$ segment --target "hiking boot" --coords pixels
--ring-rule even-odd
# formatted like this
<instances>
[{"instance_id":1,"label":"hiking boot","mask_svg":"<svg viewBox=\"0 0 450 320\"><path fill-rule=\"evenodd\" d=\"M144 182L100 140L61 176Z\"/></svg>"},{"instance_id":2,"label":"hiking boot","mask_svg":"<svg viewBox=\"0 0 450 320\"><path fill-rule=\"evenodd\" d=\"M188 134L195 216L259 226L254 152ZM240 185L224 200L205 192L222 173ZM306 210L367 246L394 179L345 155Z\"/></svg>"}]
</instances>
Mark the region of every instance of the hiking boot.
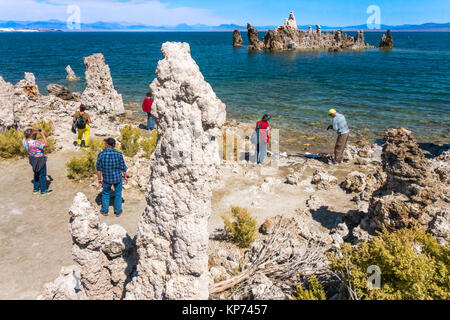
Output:
<instances>
[{"instance_id":1,"label":"hiking boot","mask_svg":"<svg viewBox=\"0 0 450 320\"><path fill-rule=\"evenodd\" d=\"M115 213L116 217L120 217L122 213L122 211L118 212Z\"/></svg>"},{"instance_id":2,"label":"hiking boot","mask_svg":"<svg viewBox=\"0 0 450 320\"><path fill-rule=\"evenodd\" d=\"M108 212L100 211L100 215L101 214L106 217L108 216Z\"/></svg>"},{"instance_id":3,"label":"hiking boot","mask_svg":"<svg viewBox=\"0 0 450 320\"><path fill-rule=\"evenodd\" d=\"M47 190L49 189L45 190L45 191L40 193L41 196L47 196L53 192L52 190Z\"/></svg>"}]
</instances>

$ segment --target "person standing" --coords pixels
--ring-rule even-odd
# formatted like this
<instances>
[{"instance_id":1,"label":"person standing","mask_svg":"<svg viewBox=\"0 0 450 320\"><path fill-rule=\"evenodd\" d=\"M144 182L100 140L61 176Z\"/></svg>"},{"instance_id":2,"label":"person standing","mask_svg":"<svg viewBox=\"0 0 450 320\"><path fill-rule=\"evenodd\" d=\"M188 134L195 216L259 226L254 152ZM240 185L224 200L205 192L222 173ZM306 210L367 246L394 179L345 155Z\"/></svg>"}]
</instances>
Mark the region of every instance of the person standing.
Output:
<instances>
[{"instance_id":1,"label":"person standing","mask_svg":"<svg viewBox=\"0 0 450 320\"><path fill-rule=\"evenodd\" d=\"M89 115L85 112L86 108L86 106L82 104L81 103L79 111L76 112L73 117L73 122L78 132L77 145L81 147L82 140L84 135L85 147L89 147L89 142L90 128L89 123L93 123Z\"/></svg>"},{"instance_id":2,"label":"person standing","mask_svg":"<svg viewBox=\"0 0 450 320\"><path fill-rule=\"evenodd\" d=\"M38 130L28 129L24 131L25 137L22 142L24 147L27 151L29 158L29 162L33 170L34 175L33 180L33 194L39 194L39 192L41 196L46 196L52 193L52 190L47 189L47 165L46 167L47 158L44 154L43 149L49 146L44 130ZM39 132L42 136L43 142L37 140L37 135Z\"/></svg>"},{"instance_id":3,"label":"person standing","mask_svg":"<svg viewBox=\"0 0 450 320\"><path fill-rule=\"evenodd\" d=\"M255 158L254 162L257 164L263 165L264 159L267 153L267 145L269 142L269 138L271 133L270 128L269 122L272 118L267 114L265 114L262 119L262 120L257 122L255 130L256 136L256 143Z\"/></svg>"},{"instance_id":4,"label":"person standing","mask_svg":"<svg viewBox=\"0 0 450 320\"><path fill-rule=\"evenodd\" d=\"M146 96L147 96L144 100L142 106L142 108L143 112L147 113L147 125L146 129L149 130L154 130L155 124L153 117L151 115L151 110L154 99L152 99L152 92L148 92Z\"/></svg>"},{"instance_id":5,"label":"person standing","mask_svg":"<svg viewBox=\"0 0 450 320\"><path fill-rule=\"evenodd\" d=\"M102 194L102 208L100 212L103 216L108 216L109 205L111 189L114 186L115 197L114 202L114 211L116 216L119 217L122 213L122 190L123 178L127 184L128 182L127 173L126 175L127 168L122 153L121 153L115 149L116 142L114 138L105 139L105 149L98 155L97 162L97 173L99 185L103 187Z\"/></svg>"},{"instance_id":6,"label":"person standing","mask_svg":"<svg viewBox=\"0 0 450 320\"><path fill-rule=\"evenodd\" d=\"M337 140L335 146L334 156L334 160L332 164L337 164L342 163L343 159L343 154L346 147L349 134L349 129L344 115L339 113L334 109L329 109L329 115L332 119L332 124L326 129L328 130L333 129L338 135Z\"/></svg>"}]
</instances>

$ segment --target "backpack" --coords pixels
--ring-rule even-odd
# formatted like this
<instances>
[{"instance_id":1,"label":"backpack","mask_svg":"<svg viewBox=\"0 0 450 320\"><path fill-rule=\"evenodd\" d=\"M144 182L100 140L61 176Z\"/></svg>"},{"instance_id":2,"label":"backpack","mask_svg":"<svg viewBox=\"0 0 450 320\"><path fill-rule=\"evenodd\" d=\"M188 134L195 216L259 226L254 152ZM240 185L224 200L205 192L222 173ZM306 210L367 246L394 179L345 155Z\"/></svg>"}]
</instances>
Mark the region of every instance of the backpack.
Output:
<instances>
[{"instance_id":1,"label":"backpack","mask_svg":"<svg viewBox=\"0 0 450 320\"><path fill-rule=\"evenodd\" d=\"M82 115L78 115L80 116L76 119L75 124L76 128L80 129L84 129L86 128L86 124L84 119Z\"/></svg>"}]
</instances>

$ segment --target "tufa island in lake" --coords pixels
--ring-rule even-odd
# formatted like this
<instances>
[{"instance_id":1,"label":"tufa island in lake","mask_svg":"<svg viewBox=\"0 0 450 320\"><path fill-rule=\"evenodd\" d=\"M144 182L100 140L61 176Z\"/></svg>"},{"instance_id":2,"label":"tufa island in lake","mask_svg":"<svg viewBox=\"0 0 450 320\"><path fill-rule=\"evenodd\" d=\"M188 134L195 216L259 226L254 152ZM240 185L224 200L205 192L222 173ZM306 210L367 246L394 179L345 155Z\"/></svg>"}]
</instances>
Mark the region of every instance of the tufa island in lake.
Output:
<instances>
[{"instance_id":1,"label":"tufa island in lake","mask_svg":"<svg viewBox=\"0 0 450 320\"><path fill-rule=\"evenodd\" d=\"M312 50L329 51L358 50L373 49L375 47L365 43L364 33L363 29L358 31L356 37L350 36L340 30L329 32L322 32L319 24L314 31L310 25L307 31L298 29L295 17L293 12L291 12L289 18L285 20L284 24L273 30L268 30L262 40L259 40L257 30L249 24L247 24L248 36L248 50L253 51L273 51ZM383 35L379 48L388 49L393 49L393 44L392 35L388 29L387 35ZM233 35L233 46L238 47L242 46L243 41L239 30L234 30Z\"/></svg>"}]
</instances>

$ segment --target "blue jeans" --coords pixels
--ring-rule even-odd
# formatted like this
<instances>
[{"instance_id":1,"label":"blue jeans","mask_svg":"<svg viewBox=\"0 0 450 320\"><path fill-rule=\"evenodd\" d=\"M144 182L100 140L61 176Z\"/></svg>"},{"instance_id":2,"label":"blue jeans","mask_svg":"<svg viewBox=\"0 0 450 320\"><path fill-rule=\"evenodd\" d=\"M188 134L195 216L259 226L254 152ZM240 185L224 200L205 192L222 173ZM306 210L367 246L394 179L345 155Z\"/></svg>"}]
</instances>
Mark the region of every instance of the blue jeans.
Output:
<instances>
[{"instance_id":1,"label":"blue jeans","mask_svg":"<svg viewBox=\"0 0 450 320\"><path fill-rule=\"evenodd\" d=\"M114 213L118 213L122 211L122 180L120 183L114 184L103 183L102 200L102 207L101 211L104 212L108 212L110 199L111 189L113 185L114 187L115 198L114 201Z\"/></svg>"},{"instance_id":2,"label":"blue jeans","mask_svg":"<svg viewBox=\"0 0 450 320\"><path fill-rule=\"evenodd\" d=\"M255 158L254 162L258 164L263 164L264 158L266 156L267 152L267 143L265 142L259 141L259 151L258 148L258 144L256 145Z\"/></svg>"},{"instance_id":3,"label":"blue jeans","mask_svg":"<svg viewBox=\"0 0 450 320\"><path fill-rule=\"evenodd\" d=\"M33 181L34 191L40 190L41 193L45 192L47 189L47 178L46 180L47 173L46 164L39 172L35 172Z\"/></svg>"},{"instance_id":4,"label":"blue jeans","mask_svg":"<svg viewBox=\"0 0 450 320\"><path fill-rule=\"evenodd\" d=\"M154 130L155 124L155 122L153 118L152 117L150 112L148 112L147 115L147 130Z\"/></svg>"}]
</instances>

